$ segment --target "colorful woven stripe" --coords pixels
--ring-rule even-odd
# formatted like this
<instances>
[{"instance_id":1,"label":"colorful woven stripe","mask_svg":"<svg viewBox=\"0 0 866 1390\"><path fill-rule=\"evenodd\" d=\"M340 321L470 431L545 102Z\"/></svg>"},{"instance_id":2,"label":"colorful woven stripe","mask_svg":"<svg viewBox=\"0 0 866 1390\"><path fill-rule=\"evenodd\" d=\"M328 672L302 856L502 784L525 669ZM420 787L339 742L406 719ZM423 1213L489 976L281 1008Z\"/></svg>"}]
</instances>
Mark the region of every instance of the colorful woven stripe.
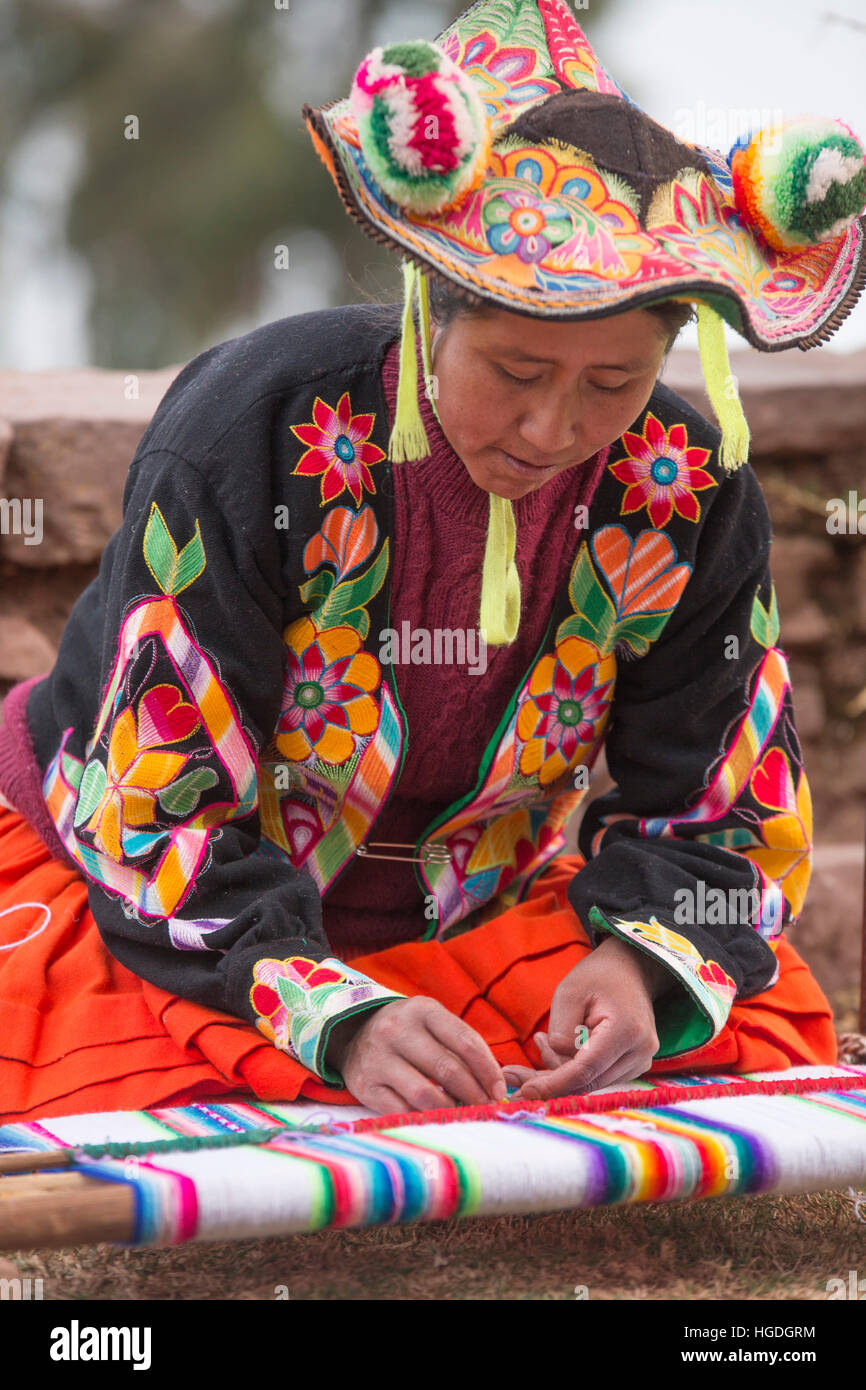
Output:
<instances>
[{"instance_id":1,"label":"colorful woven stripe","mask_svg":"<svg viewBox=\"0 0 866 1390\"><path fill-rule=\"evenodd\" d=\"M340 814L329 831L316 845L302 866L312 875L322 893L364 839L370 826L385 798L398 761L401 744L401 728L395 705L389 687L383 683L382 689L379 726L363 752L355 774L340 808Z\"/></svg>"},{"instance_id":2,"label":"colorful woven stripe","mask_svg":"<svg viewBox=\"0 0 866 1390\"><path fill-rule=\"evenodd\" d=\"M374 1116L358 1107L252 1104L238 1100L142 1112L72 1116L0 1128L0 1151L104 1144L107 1135L121 1144L143 1143L146 1152L114 1157L79 1155L79 1171L131 1184L138 1208L132 1244L174 1244L190 1240L235 1238L464 1216L538 1212L606 1204L843 1188L866 1184L866 1068L801 1068L749 1076L669 1077L662 1086L635 1082L627 1094L617 1091L530 1105L478 1108L426 1116ZM266 1142L241 1142L244 1134L261 1141L273 1125L286 1127ZM182 1147L146 1148L170 1139ZM215 1136L230 1147L208 1148Z\"/></svg>"}]
</instances>

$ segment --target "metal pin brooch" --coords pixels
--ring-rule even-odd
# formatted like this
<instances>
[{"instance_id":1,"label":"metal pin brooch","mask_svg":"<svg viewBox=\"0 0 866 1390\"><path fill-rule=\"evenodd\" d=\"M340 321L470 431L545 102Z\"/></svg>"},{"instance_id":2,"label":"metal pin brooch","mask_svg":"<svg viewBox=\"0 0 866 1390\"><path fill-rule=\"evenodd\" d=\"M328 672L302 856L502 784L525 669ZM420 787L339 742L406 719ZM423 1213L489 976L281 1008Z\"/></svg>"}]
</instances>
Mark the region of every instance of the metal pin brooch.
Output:
<instances>
[{"instance_id":1,"label":"metal pin brooch","mask_svg":"<svg viewBox=\"0 0 866 1390\"><path fill-rule=\"evenodd\" d=\"M452 858L452 853L443 843L425 842L420 847L422 851L420 855L392 854L372 853L367 845L359 845L355 851L357 856L373 859L393 859L405 862L438 863L449 863ZM403 842L374 842L369 843L378 848L393 848L414 849L416 845Z\"/></svg>"}]
</instances>

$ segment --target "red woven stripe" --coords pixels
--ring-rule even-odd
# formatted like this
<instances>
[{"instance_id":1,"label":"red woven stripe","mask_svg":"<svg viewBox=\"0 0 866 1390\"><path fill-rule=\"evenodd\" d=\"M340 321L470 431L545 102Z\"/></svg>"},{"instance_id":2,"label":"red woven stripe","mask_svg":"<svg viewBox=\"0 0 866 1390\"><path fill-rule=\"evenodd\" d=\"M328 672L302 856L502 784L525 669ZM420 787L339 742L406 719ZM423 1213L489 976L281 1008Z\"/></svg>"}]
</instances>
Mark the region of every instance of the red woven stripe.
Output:
<instances>
[{"instance_id":1,"label":"red woven stripe","mask_svg":"<svg viewBox=\"0 0 866 1390\"><path fill-rule=\"evenodd\" d=\"M348 1133L416 1125L504 1119L529 1112L559 1117L624 1109L649 1108L674 1104L684 1101L751 1095L803 1094L818 1091L866 1089L866 1070L853 1069L849 1076L808 1077L773 1080L749 1080L682 1087L663 1085L646 1090L638 1089L598 1094L587 1094L533 1101L519 1101L368 1117L338 1125Z\"/></svg>"}]
</instances>

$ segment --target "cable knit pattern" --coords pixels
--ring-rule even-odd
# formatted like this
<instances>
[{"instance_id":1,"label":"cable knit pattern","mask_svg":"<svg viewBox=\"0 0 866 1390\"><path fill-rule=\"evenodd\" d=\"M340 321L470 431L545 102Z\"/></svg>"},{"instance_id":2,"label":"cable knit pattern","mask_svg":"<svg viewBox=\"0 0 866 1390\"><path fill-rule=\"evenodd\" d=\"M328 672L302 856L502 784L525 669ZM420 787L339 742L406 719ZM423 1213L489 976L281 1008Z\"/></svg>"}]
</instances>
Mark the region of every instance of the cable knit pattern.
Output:
<instances>
[{"instance_id":1,"label":"cable knit pattern","mask_svg":"<svg viewBox=\"0 0 866 1390\"><path fill-rule=\"evenodd\" d=\"M435 816L473 788L481 755L504 713L508 700L530 667L544 637L556 595L561 592L575 551L574 507L588 505L602 475L610 446L583 465L562 472L538 489L513 503L517 531L516 560L522 591L521 622L513 645L488 648L486 671L473 675L469 664L396 665L397 688L408 726L407 750L398 786L367 839L413 843ZM431 449L426 459L394 466L394 520L391 625L399 633L404 620L414 629L478 629L481 573L488 526L489 494L477 486L443 433L425 396L421 398L421 412ZM353 863L331 887L324 900L324 926L335 952L345 958L419 937L426 926L424 903L411 863L370 859ZM387 352L382 372L390 423L394 419L400 348L395 342Z\"/></svg>"}]
</instances>

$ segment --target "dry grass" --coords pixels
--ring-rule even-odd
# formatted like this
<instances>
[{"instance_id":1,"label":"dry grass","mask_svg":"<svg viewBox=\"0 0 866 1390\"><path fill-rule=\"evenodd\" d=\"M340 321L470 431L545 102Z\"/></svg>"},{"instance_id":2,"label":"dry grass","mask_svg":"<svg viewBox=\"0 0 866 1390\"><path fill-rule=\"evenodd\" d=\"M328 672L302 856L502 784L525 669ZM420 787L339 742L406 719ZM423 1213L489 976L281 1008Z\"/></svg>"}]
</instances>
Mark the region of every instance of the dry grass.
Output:
<instances>
[{"instance_id":1,"label":"dry grass","mask_svg":"<svg viewBox=\"0 0 866 1390\"><path fill-rule=\"evenodd\" d=\"M866 1223L857 1215L851 1198L839 1192L787 1198L763 1197L608 1208L525 1217L483 1218L361 1231L329 1231L298 1237L187 1246L169 1250L125 1250L104 1245L70 1250L20 1253L13 1261L22 1276L43 1277L45 1299L146 1300L274 1300L276 1286L285 1285L292 1300L574 1300L576 1285L586 1285L591 1300L825 1300L828 1280L854 1269L866 1276Z\"/></svg>"}]
</instances>

